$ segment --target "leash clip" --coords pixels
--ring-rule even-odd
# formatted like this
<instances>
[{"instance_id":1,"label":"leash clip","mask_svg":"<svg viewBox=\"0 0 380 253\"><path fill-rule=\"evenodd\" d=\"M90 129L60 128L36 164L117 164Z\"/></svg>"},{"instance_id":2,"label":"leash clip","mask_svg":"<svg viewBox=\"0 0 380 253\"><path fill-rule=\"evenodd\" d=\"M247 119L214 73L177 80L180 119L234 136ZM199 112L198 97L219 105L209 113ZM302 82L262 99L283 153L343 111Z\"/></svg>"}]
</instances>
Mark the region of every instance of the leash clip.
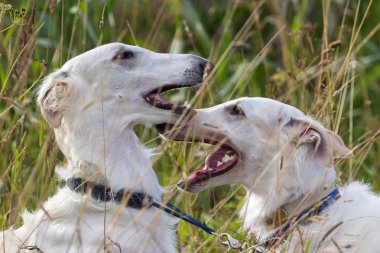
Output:
<instances>
[{"instance_id":1,"label":"leash clip","mask_svg":"<svg viewBox=\"0 0 380 253\"><path fill-rule=\"evenodd\" d=\"M222 233L218 235L219 241L223 244L227 246L227 252L231 249L241 249L242 245L238 240L234 238L230 235L227 233Z\"/></svg>"}]
</instances>

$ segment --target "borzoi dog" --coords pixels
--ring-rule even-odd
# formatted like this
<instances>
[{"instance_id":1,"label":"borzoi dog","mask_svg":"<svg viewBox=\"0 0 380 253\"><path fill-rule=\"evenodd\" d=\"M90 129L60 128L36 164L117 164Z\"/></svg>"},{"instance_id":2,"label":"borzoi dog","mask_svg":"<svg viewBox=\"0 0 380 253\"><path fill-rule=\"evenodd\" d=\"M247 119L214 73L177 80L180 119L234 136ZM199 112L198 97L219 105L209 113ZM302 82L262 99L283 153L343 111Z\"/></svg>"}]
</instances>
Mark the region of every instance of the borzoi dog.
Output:
<instances>
[{"instance_id":1,"label":"borzoi dog","mask_svg":"<svg viewBox=\"0 0 380 253\"><path fill-rule=\"evenodd\" d=\"M138 124L149 125L168 122L175 123L178 118L191 110L184 107L174 105L160 96L160 93L173 89L193 86L202 82L207 63L205 59L193 55L181 54L158 54L142 48L118 43L112 43L91 50L68 61L59 69L45 79L38 93L38 103L45 118L54 129L56 140L68 163L61 171L61 177L66 180L67 185L61 189L44 204L43 208L33 213L25 212L23 216L24 223L22 227L5 231L1 237L2 252L30 252L29 250L48 253L80 252L84 253L105 252L175 252L176 239L172 218L149 205L151 200L161 201L162 190L150 162L150 152L140 144L132 128Z\"/></svg>"},{"instance_id":2,"label":"borzoi dog","mask_svg":"<svg viewBox=\"0 0 380 253\"><path fill-rule=\"evenodd\" d=\"M258 237L258 244L262 249L291 252L379 252L380 224L380 199L370 191L368 186L355 181L340 189L336 189L336 174L333 164L335 158L344 158L353 155L339 136L323 127L320 123L293 107L274 100L263 98L242 98L209 108L198 110L197 116L193 118L194 124L178 129L163 125L157 127L167 138L179 141L199 141L220 146L218 150L207 156L204 169L195 172L179 183L179 187L190 192L199 192L211 186L242 183L247 190L246 202L241 211L244 227Z\"/></svg>"}]
</instances>

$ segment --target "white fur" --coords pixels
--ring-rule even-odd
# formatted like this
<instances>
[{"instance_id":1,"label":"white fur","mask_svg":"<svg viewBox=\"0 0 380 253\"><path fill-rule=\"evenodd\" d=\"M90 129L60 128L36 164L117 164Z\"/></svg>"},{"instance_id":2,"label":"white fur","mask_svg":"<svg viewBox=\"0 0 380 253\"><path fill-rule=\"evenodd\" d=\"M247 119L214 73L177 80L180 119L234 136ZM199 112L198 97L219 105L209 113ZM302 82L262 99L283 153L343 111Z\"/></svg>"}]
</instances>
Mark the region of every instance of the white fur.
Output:
<instances>
[{"instance_id":1,"label":"white fur","mask_svg":"<svg viewBox=\"0 0 380 253\"><path fill-rule=\"evenodd\" d=\"M68 161L67 165L60 169L62 178L80 176L95 182L109 185L115 191L124 188L149 194L156 200L161 201L162 190L150 162L150 152L141 145L132 128L137 124L149 125L163 123L174 123L179 116L170 110L162 110L150 105L143 100L142 94L165 85L175 84L186 86L202 80L204 59L192 55L170 54L158 54L142 48L116 43L112 43L91 50L68 61L58 70L47 77L39 90L38 102L47 121L53 126L57 142ZM43 205L43 209L30 213L26 211L23 216L24 225L17 229L12 228L3 232L0 238L1 252L32 252L22 248L35 247L46 253L79 252L83 253L104 252L175 252L176 237L174 228L176 221L161 211L153 208L139 210L125 207L109 202L98 202L91 198L73 192L67 187L63 187ZM120 59L115 56L127 51L132 53L133 57Z\"/></svg>"},{"instance_id":2,"label":"white fur","mask_svg":"<svg viewBox=\"0 0 380 253\"><path fill-rule=\"evenodd\" d=\"M240 213L243 220L245 229L263 239L273 234L278 229L264 224L265 217L271 217L278 208L283 207L291 214L295 215L329 193L335 187L336 173L332 164L333 158L349 156L349 151L338 136L324 128L317 122L294 107L267 98L241 98L211 108L198 110L198 117L194 126L185 128L189 139L202 140L202 137L212 138L217 135L220 142L221 138L240 153L239 163L231 170L221 175L200 183L189 184L187 191L198 192L212 186L237 183L242 183L247 190L246 202ZM282 249L286 252L305 252L307 246L310 241L309 252L379 252L380 224L380 201L378 196L371 192L367 185L357 182L352 182L341 189L342 197L321 213L320 220L301 224L298 231L294 232L292 238L282 244L278 251ZM236 115L236 108L242 111L244 115ZM301 127L308 123L310 128ZM333 229L340 221L342 224Z\"/></svg>"}]
</instances>

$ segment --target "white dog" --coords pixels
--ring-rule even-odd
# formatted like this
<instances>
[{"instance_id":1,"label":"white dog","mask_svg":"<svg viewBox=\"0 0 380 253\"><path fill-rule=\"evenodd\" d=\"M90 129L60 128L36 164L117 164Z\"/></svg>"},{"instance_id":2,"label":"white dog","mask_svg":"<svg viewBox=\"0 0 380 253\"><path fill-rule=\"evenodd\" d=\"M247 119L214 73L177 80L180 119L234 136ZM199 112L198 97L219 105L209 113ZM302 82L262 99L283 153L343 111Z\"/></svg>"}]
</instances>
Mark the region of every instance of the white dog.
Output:
<instances>
[{"instance_id":1,"label":"white dog","mask_svg":"<svg viewBox=\"0 0 380 253\"><path fill-rule=\"evenodd\" d=\"M210 108L198 110L198 115L192 119L195 124L169 130L171 126L160 125L159 130L169 139L190 141L194 140L220 145L219 150L211 153L206 159L204 169L197 171L180 183L179 187L191 192L200 192L208 187L236 183L242 183L247 189L246 203L241 212L245 228L259 237L258 245L270 251L275 249L289 252L379 252L380 224L380 199L370 191L369 187L358 182L349 183L339 191L336 187L336 175L333 165L334 158L351 156L351 151L347 149L339 136L326 129L320 124L294 107L267 98L242 98Z\"/></svg>"},{"instance_id":2,"label":"white dog","mask_svg":"<svg viewBox=\"0 0 380 253\"><path fill-rule=\"evenodd\" d=\"M62 188L44 204L42 209L32 213L25 212L23 216L24 223L22 227L3 232L0 252L41 252L50 253L79 252L83 253L106 252L175 252L176 237L172 219L161 211L150 206L151 199L161 201L162 190L150 163L150 152L141 145L133 130L136 124L149 125L168 122L174 124L180 115L190 111L184 107L176 106L163 99L159 94L170 89L193 86L202 82L207 62L202 58L193 55L179 54L158 54L142 48L116 43L112 43L91 50L70 60L59 69L47 77L40 88L38 95L38 102L45 117L54 130L58 145L68 161L68 165L62 170L68 186Z\"/></svg>"}]
</instances>

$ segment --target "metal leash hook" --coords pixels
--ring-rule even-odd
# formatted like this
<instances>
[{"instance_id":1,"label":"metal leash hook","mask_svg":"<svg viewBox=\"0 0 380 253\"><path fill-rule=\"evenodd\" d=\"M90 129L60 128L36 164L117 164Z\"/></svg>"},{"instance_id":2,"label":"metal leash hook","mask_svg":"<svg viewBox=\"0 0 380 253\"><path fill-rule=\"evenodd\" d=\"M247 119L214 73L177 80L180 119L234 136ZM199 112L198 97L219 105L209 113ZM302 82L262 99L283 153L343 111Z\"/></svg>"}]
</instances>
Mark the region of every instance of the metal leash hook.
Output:
<instances>
[{"instance_id":1,"label":"metal leash hook","mask_svg":"<svg viewBox=\"0 0 380 253\"><path fill-rule=\"evenodd\" d=\"M231 250L232 249L237 249L241 250L242 246L242 245L238 240L234 238L230 235L228 233L224 233L218 234L214 233L214 235L218 237L220 242L225 245L227 246L227 252Z\"/></svg>"}]
</instances>

